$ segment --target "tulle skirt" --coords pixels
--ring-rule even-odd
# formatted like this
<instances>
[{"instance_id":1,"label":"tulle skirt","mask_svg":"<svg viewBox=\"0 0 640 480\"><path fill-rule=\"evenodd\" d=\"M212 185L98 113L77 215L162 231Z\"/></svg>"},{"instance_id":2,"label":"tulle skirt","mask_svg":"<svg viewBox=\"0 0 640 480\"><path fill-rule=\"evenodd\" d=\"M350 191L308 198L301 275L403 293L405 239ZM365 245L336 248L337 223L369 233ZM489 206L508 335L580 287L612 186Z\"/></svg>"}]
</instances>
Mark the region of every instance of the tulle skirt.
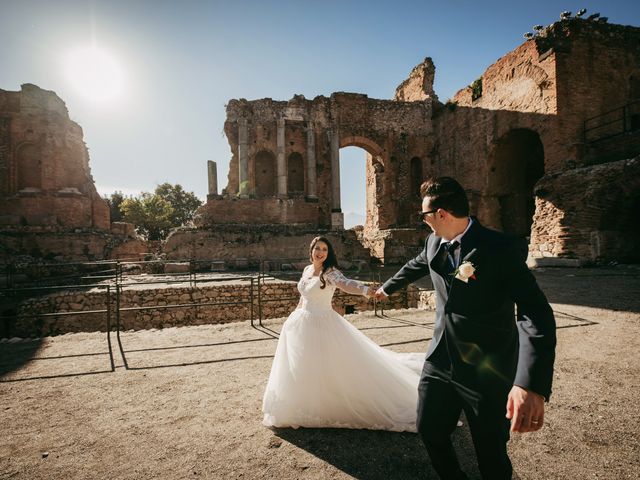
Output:
<instances>
[{"instance_id":1,"label":"tulle skirt","mask_svg":"<svg viewBox=\"0 0 640 480\"><path fill-rule=\"evenodd\" d=\"M418 394L417 389L425 353L400 354L380 347L336 312L329 308L313 311L297 309L289 316L282 328L263 401L264 424L271 427L324 427L416 432Z\"/></svg>"}]
</instances>

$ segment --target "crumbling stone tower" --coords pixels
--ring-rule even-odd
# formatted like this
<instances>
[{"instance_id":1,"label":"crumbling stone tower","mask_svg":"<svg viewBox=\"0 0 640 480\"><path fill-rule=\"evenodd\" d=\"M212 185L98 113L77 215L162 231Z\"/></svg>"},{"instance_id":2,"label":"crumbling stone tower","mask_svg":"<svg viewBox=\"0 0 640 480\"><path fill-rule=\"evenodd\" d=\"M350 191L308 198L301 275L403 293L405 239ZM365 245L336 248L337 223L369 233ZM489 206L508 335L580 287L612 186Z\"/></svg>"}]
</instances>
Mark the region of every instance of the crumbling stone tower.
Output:
<instances>
[{"instance_id":1,"label":"crumbling stone tower","mask_svg":"<svg viewBox=\"0 0 640 480\"><path fill-rule=\"evenodd\" d=\"M18 92L0 90L0 259L11 259L18 255L65 260L86 260L101 259L144 250L143 244L134 239L133 226L128 224L111 224L108 205L97 193L89 167L89 158L81 127L70 119L64 102L54 93L26 83Z\"/></svg>"}]
</instances>

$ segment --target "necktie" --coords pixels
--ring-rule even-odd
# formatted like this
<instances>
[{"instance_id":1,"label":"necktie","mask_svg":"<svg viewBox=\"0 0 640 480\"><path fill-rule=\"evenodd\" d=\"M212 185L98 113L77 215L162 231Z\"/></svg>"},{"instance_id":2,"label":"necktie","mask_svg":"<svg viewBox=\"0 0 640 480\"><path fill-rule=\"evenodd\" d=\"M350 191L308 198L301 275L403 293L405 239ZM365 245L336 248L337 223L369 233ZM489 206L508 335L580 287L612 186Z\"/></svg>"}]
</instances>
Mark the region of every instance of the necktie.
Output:
<instances>
[{"instance_id":1,"label":"necktie","mask_svg":"<svg viewBox=\"0 0 640 480\"><path fill-rule=\"evenodd\" d=\"M455 255L455 251L458 247L460 245L458 241L453 242L445 242L443 246L446 252L446 258L443 270L445 275L444 276L446 283L449 284L453 281L453 274L456 268Z\"/></svg>"}]
</instances>

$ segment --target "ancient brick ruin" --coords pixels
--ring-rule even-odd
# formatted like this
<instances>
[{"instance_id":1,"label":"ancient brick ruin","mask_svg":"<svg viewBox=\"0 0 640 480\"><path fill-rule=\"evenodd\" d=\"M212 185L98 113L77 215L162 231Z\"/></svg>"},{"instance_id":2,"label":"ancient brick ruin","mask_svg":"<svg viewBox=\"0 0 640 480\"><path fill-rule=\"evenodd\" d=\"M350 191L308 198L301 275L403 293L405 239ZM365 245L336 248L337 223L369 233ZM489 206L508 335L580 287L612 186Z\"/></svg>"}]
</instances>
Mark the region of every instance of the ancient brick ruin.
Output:
<instances>
[{"instance_id":1,"label":"ancient brick ruin","mask_svg":"<svg viewBox=\"0 0 640 480\"><path fill-rule=\"evenodd\" d=\"M334 93L330 98L320 97L310 100L298 95L288 102L278 102L268 99L255 101L233 100L228 103L225 130L233 151L228 183L223 196L211 196L199 213L196 223L201 230L221 231L239 224L250 225L270 225L284 237L294 228L298 231L294 238L307 237L325 229L342 230L343 222L340 200L339 149L348 146L357 146L367 150L367 215L365 243L370 231L385 241L380 232L410 228L406 235L412 238L411 245L417 245L413 213L419 208L419 186L427 165L425 153L433 148L432 124L428 121L432 115L431 101L406 103L389 100L373 100L361 94ZM299 240L294 240L299 257L303 243ZM348 237L338 243L355 239L355 234L342 233ZM368 257L368 251L359 255Z\"/></svg>"},{"instance_id":2,"label":"ancient brick ruin","mask_svg":"<svg viewBox=\"0 0 640 480\"><path fill-rule=\"evenodd\" d=\"M199 210L194 227L175 232L162 247L169 258L221 259L252 263L274 257L302 257L312 235L329 232L344 259L375 257L386 263L400 262L417 251L426 232L418 228L414 213L420 208L419 185L428 175L452 175L459 179L469 193L473 212L486 225L528 238L531 264L575 264L606 260L638 261L640 232L634 219L639 205L638 155L640 151L640 28L572 17L550 25L490 66L472 85L463 89L443 105L432 91L435 67L429 58L417 66L396 90L394 100L371 99L361 94L339 92L310 99L297 95L290 100L229 100L225 128L232 153L227 186L218 194L216 163L207 164L212 185L207 203ZM65 104L53 93L25 84L20 92L0 92L0 252L4 257L17 254L82 259L107 258L141 250L140 244L122 239L132 235L131 227L109 224L108 208L95 191L80 127L69 119ZM363 229L344 230L341 205L340 148L354 145L366 150L366 222Z\"/></svg>"},{"instance_id":3,"label":"ancient brick ruin","mask_svg":"<svg viewBox=\"0 0 640 480\"><path fill-rule=\"evenodd\" d=\"M108 206L96 191L89 167L89 159L81 127L70 119L64 102L54 93L26 83L19 92L0 90L0 258L9 260L19 255L62 260L91 260L117 257L124 254L144 251L144 244L135 238L133 226L126 224L111 224Z\"/></svg>"},{"instance_id":4,"label":"ancient brick ruin","mask_svg":"<svg viewBox=\"0 0 640 480\"><path fill-rule=\"evenodd\" d=\"M413 213L419 208L418 187L424 177L435 174L456 176L469 192L473 212L485 225L528 238L531 264L568 264L611 259L633 261L639 258L640 233L632 218L639 202L638 160L631 160L640 153L640 28L575 18L554 23L490 66L474 84L459 91L445 106L438 101L433 92L434 67L430 59L417 66L398 88L394 100L375 100L363 95L342 92L309 100L297 95L289 101L257 100L230 100L225 129L233 153L227 186L222 195L212 195L199 212L198 230L208 232L238 224L293 225L306 230L341 229L339 148L354 145L366 150L367 221L359 238L374 256L386 262L401 261L420 244ZM626 237L625 246L614 239Z\"/></svg>"}]
</instances>

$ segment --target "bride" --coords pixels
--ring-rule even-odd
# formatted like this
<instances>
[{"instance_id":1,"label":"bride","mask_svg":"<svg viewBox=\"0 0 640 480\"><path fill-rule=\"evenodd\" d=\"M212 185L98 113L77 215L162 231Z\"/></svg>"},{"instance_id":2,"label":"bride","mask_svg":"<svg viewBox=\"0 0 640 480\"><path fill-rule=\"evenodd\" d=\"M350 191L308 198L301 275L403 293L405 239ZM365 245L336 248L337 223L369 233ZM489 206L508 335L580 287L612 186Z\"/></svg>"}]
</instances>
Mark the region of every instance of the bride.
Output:
<instances>
[{"instance_id":1,"label":"bride","mask_svg":"<svg viewBox=\"0 0 640 480\"><path fill-rule=\"evenodd\" d=\"M355 280L348 279L339 271L336 256L328 239L320 236L313 239L310 246L310 265L305 268L298 285L301 296L298 306L283 325L263 400L264 424L271 427L327 427L416 432L417 389L425 354L400 354L380 347L332 309L331 301L336 287L350 294L372 296L376 290Z\"/></svg>"}]
</instances>

